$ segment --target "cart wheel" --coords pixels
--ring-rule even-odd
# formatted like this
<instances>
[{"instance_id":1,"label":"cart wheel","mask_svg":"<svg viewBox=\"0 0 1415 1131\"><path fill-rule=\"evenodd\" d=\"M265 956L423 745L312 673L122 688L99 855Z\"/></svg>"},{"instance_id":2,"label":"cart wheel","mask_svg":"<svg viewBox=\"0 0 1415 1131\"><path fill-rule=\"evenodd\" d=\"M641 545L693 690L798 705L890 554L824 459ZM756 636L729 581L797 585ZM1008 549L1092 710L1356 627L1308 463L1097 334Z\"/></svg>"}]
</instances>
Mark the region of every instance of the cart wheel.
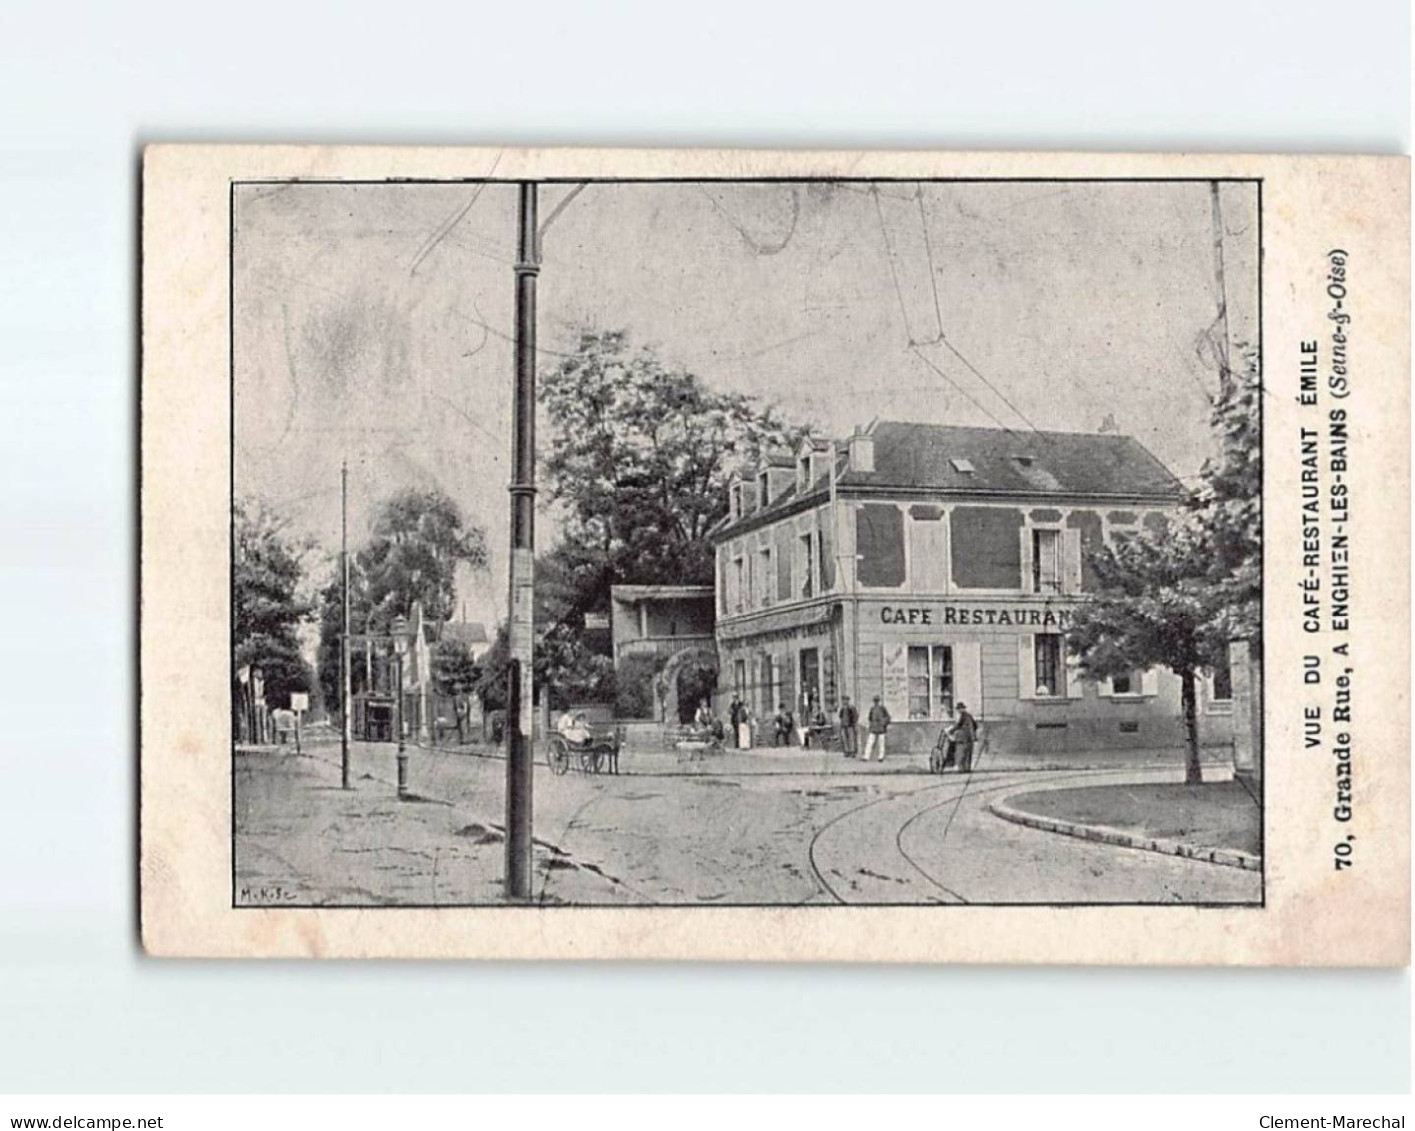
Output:
<instances>
[{"instance_id":1,"label":"cart wheel","mask_svg":"<svg viewBox=\"0 0 1415 1131\"><path fill-rule=\"evenodd\" d=\"M558 740L551 743L547 751L547 759L549 767L554 774L562 775L569 770L569 752L564 743Z\"/></svg>"},{"instance_id":2,"label":"cart wheel","mask_svg":"<svg viewBox=\"0 0 1415 1131\"><path fill-rule=\"evenodd\" d=\"M941 773L942 769L942 753L938 747L931 749L930 758L930 772L936 774Z\"/></svg>"}]
</instances>

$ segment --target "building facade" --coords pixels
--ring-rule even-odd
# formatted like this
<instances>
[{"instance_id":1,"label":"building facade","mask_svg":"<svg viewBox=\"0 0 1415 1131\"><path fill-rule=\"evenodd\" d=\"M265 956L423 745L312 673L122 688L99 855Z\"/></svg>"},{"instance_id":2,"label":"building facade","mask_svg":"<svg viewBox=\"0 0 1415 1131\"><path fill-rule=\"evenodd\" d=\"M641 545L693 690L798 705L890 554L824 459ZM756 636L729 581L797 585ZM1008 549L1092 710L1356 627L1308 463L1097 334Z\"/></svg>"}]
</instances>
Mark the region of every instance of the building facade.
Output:
<instances>
[{"instance_id":1,"label":"building facade","mask_svg":"<svg viewBox=\"0 0 1415 1131\"><path fill-rule=\"evenodd\" d=\"M1163 527L1182 501L1182 485L1140 443L1126 436L1055 433L1020 435L1008 431L879 421L838 445L807 441L789 460L775 454L731 481L728 517L714 530L716 626L722 704L735 692L763 719L784 704L799 712L815 702L832 717L846 694L865 712L877 694L891 713L893 744L911 749L930 748L961 702L986 723L995 748L1040 755L1122 748L1179 748L1184 742L1178 679L1166 671L1145 671L1102 682L1083 680L1067 653L1066 632L1075 608L1094 583L1085 553L1130 530ZM1201 731L1205 744L1231 745L1231 690L1226 671L1204 680L1200 689Z\"/></svg>"},{"instance_id":2,"label":"building facade","mask_svg":"<svg viewBox=\"0 0 1415 1131\"><path fill-rule=\"evenodd\" d=\"M718 667L714 635L714 592L712 586L612 585L610 624L615 672L624 672L628 660L641 659L654 665L652 718L660 722L676 722L683 714L679 700L679 675L685 664L714 668Z\"/></svg>"}]
</instances>

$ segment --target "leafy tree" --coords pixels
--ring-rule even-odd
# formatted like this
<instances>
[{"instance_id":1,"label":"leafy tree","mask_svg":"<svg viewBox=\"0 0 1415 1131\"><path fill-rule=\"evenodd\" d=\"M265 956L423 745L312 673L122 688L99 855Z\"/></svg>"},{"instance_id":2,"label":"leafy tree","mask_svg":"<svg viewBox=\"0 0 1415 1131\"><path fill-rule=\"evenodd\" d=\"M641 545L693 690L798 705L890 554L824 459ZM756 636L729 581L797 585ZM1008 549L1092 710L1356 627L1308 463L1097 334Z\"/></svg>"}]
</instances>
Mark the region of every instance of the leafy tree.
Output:
<instances>
[{"instance_id":1,"label":"leafy tree","mask_svg":"<svg viewBox=\"0 0 1415 1131\"><path fill-rule=\"evenodd\" d=\"M581 633L562 621L539 633L533 652L533 680L538 698L549 693L553 707L573 702L609 703L615 701L616 678L612 658L589 648ZM506 627L502 625L483 660L482 673L476 689L487 709L504 709L506 702L506 684L510 653Z\"/></svg>"},{"instance_id":2,"label":"leafy tree","mask_svg":"<svg viewBox=\"0 0 1415 1131\"><path fill-rule=\"evenodd\" d=\"M1161 533L1148 530L1122 539L1091 555L1098 591L1076 608L1068 635L1069 648L1080 657L1083 673L1094 678L1110 678L1158 666L1167 667L1180 678L1186 738L1186 783L1200 783L1195 674L1208 662L1205 628L1210 612L1203 583L1202 540L1194 523L1181 523Z\"/></svg>"},{"instance_id":3,"label":"leafy tree","mask_svg":"<svg viewBox=\"0 0 1415 1131\"><path fill-rule=\"evenodd\" d=\"M459 562L481 567L488 561L485 531L478 526L466 527L456 502L439 489L406 488L385 501L376 514L371 541L356 555L357 570L364 583L373 623L383 630L398 615L409 616L414 601L421 601L425 615L436 622L450 619L455 605L455 573Z\"/></svg>"},{"instance_id":4,"label":"leafy tree","mask_svg":"<svg viewBox=\"0 0 1415 1131\"><path fill-rule=\"evenodd\" d=\"M320 687L325 703L332 713L341 701L341 667L340 647L343 628L343 583L337 557L333 577L318 593L319 640L316 660ZM357 567L357 559L352 559L350 571L350 616L352 632L359 633L368 622L371 609L366 583ZM364 690L366 679L365 665L358 661L359 652L351 655L351 694Z\"/></svg>"},{"instance_id":5,"label":"leafy tree","mask_svg":"<svg viewBox=\"0 0 1415 1131\"><path fill-rule=\"evenodd\" d=\"M237 500L233 507L234 537L233 607L234 667L257 666L264 675L266 700L273 706L284 706L291 692L310 690L310 671L301 654L297 631L312 607L300 593L304 578L303 559L311 547L289 537L286 522L255 500Z\"/></svg>"},{"instance_id":6,"label":"leafy tree","mask_svg":"<svg viewBox=\"0 0 1415 1131\"><path fill-rule=\"evenodd\" d=\"M1179 677L1186 736L1186 782L1200 783L1196 680L1198 673L1224 660L1230 640L1240 635L1256 641L1261 630L1261 532L1260 361L1255 350L1244 348L1242 373L1223 372L1211 416L1221 450L1202 467L1200 484L1179 521L1160 531L1148 530L1124 537L1090 555L1098 590L1077 608L1067 639L1087 675L1110 678L1154 666L1166 666Z\"/></svg>"},{"instance_id":7,"label":"leafy tree","mask_svg":"<svg viewBox=\"0 0 1415 1131\"><path fill-rule=\"evenodd\" d=\"M1255 348L1243 347L1238 351L1244 368L1238 373L1225 373L1210 419L1219 441L1219 454L1205 463L1191 504L1205 541L1205 575L1210 584L1208 630L1212 649L1237 637L1249 640L1256 649L1261 644L1262 550L1262 516L1261 383L1260 358Z\"/></svg>"},{"instance_id":8,"label":"leafy tree","mask_svg":"<svg viewBox=\"0 0 1415 1131\"><path fill-rule=\"evenodd\" d=\"M694 373L665 365L650 347L633 348L627 332L583 330L574 352L541 379L541 396L554 436L543 464L550 497L565 509L564 537L552 567L562 586L563 604L577 610L607 609L611 583L706 584L713 580L713 557L705 534L726 512L726 486L734 466L754 458L765 447L794 446L806 431L788 426L774 411L746 395L713 391Z\"/></svg>"}]
</instances>

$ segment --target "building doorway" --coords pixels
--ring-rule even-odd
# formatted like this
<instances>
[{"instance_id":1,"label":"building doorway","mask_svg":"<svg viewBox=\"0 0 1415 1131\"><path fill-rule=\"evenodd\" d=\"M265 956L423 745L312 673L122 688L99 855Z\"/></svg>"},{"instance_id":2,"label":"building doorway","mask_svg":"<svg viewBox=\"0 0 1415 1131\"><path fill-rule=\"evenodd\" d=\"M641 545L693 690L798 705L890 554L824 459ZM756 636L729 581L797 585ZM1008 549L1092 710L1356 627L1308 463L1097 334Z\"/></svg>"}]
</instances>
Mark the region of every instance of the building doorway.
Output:
<instances>
[{"instance_id":1,"label":"building doorway","mask_svg":"<svg viewBox=\"0 0 1415 1131\"><path fill-rule=\"evenodd\" d=\"M676 676L677 702L677 721L681 724L692 723L700 703L707 702L711 707L717 687L718 673L716 664L702 661L689 661L681 665Z\"/></svg>"}]
</instances>

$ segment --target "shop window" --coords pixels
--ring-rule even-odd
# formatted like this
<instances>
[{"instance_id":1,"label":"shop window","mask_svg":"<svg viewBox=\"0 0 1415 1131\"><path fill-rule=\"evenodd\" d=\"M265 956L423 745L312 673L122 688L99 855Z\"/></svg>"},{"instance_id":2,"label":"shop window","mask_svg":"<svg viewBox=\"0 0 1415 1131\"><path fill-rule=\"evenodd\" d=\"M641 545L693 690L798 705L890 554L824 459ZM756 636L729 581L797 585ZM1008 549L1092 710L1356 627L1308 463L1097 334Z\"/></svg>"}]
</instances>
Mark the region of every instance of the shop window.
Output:
<instances>
[{"instance_id":1,"label":"shop window","mask_svg":"<svg viewBox=\"0 0 1415 1131\"><path fill-rule=\"evenodd\" d=\"M954 688L952 648L946 645L909 646L907 659L908 717L912 720L951 717L953 712Z\"/></svg>"},{"instance_id":2,"label":"shop window","mask_svg":"<svg viewBox=\"0 0 1415 1131\"><path fill-rule=\"evenodd\" d=\"M835 654L833 650L827 650L823 657L822 667L823 697L823 707L829 713L833 713L838 705L838 691Z\"/></svg>"},{"instance_id":3,"label":"shop window","mask_svg":"<svg viewBox=\"0 0 1415 1131\"><path fill-rule=\"evenodd\" d=\"M772 713L782 704L781 693L781 665L778 658L764 653L760 660L762 716Z\"/></svg>"},{"instance_id":4,"label":"shop window","mask_svg":"<svg viewBox=\"0 0 1415 1131\"><path fill-rule=\"evenodd\" d=\"M1037 529L1032 531L1032 592L1045 594L1058 593L1061 589L1061 563L1060 558L1061 532L1054 529Z\"/></svg>"},{"instance_id":5,"label":"shop window","mask_svg":"<svg viewBox=\"0 0 1415 1131\"><path fill-rule=\"evenodd\" d=\"M809 648L799 651L800 693L802 706L820 703L820 668L819 649Z\"/></svg>"},{"instance_id":6,"label":"shop window","mask_svg":"<svg viewBox=\"0 0 1415 1131\"><path fill-rule=\"evenodd\" d=\"M1036 685L1036 694L1040 698L1064 695L1065 690L1059 682L1062 674L1061 636L1057 634L1039 634L1034 637Z\"/></svg>"}]
</instances>

